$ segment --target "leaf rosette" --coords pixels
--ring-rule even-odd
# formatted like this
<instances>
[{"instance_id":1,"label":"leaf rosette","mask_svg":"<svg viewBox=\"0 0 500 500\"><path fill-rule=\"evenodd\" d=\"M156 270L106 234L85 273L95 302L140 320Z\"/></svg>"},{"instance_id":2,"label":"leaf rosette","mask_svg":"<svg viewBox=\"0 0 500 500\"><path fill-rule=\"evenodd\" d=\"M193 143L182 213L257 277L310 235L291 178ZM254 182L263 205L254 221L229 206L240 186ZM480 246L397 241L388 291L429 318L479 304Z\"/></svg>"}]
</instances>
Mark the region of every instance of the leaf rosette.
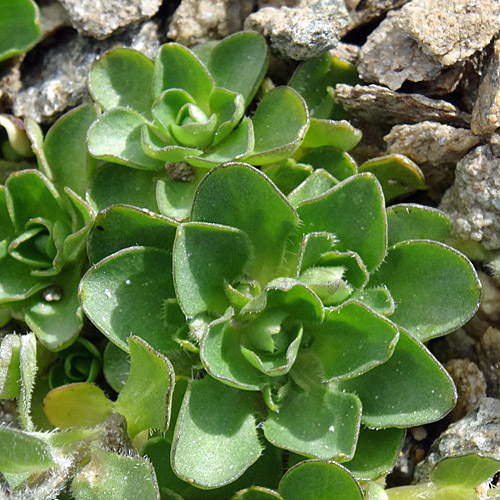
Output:
<instances>
[{"instance_id":1,"label":"leaf rosette","mask_svg":"<svg viewBox=\"0 0 500 500\"><path fill-rule=\"evenodd\" d=\"M126 350L128 335L137 335L175 360L181 346L192 356L199 355L204 376L190 381L177 411L177 424L171 436L171 464L178 477L204 488L219 487L238 478L262 454L257 429L262 427L265 438L275 446L306 457L344 462L358 480L377 477L391 469L406 428L437 420L451 410L457 397L450 377L422 343L460 327L476 311L481 286L469 260L443 242L449 233L449 221L441 212L416 205L397 205L386 210L382 187L372 173L361 173L332 184L322 184L285 197L265 174L245 163L229 163L212 169L197 187L189 221L180 223L128 207L113 206L98 215L99 230L93 229L88 247L95 263L79 286L85 313L114 343ZM119 231L123 235L104 252L98 250ZM143 313L137 318L137 305Z\"/></svg>"}]
</instances>

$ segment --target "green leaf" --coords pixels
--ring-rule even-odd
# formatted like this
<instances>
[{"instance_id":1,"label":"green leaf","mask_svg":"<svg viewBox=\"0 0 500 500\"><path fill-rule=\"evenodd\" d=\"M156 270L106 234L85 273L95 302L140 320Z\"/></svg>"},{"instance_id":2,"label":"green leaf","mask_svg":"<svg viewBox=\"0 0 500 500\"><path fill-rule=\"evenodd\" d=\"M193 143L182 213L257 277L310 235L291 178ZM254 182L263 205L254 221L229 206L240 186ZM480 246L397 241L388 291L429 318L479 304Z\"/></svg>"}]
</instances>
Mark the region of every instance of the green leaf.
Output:
<instances>
[{"instance_id":1,"label":"green leaf","mask_svg":"<svg viewBox=\"0 0 500 500\"><path fill-rule=\"evenodd\" d=\"M193 317L206 311L221 314L230 305L225 293L225 283L232 283L242 276L251 255L250 243L244 232L238 229L213 224L191 223L186 223L179 226L174 246L174 277L177 296L180 304L186 316Z\"/></svg>"},{"instance_id":2,"label":"green leaf","mask_svg":"<svg viewBox=\"0 0 500 500\"><path fill-rule=\"evenodd\" d=\"M267 439L275 445L306 456L326 459L330 458L344 460L352 458L354 454L359 429L361 413L361 403L355 395L321 388L300 392L292 391L280 405L279 412L270 412L264 425L264 433Z\"/></svg>"},{"instance_id":3,"label":"green leaf","mask_svg":"<svg viewBox=\"0 0 500 500\"><path fill-rule=\"evenodd\" d=\"M393 428L374 430L361 426L360 432L357 443L354 458L345 465L357 480L374 480L382 476L391 472L398 455L402 447L405 435L405 431L402 429Z\"/></svg>"},{"instance_id":4,"label":"green leaf","mask_svg":"<svg viewBox=\"0 0 500 500\"><path fill-rule=\"evenodd\" d=\"M220 88L215 88L210 97L210 108L212 113L218 116L218 122L217 131L214 140L214 144L218 143L226 137L227 137L240 121L244 114L245 110L245 105L242 95Z\"/></svg>"},{"instance_id":5,"label":"green leaf","mask_svg":"<svg viewBox=\"0 0 500 500\"><path fill-rule=\"evenodd\" d=\"M326 313L325 321L318 327L312 330L313 342L311 347L320 361L323 369L323 375L326 380L336 380L355 377L370 370L375 366L385 362L392 354L399 337L396 326L360 303L350 302L338 309L330 310Z\"/></svg>"},{"instance_id":6,"label":"green leaf","mask_svg":"<svg viewBox=\"0 0 500 500\"><path fill-rule=\"evenodd\" d=\"M103 357L103 367L102 365L103 374L108 384L115 392L119 393L126 382L130 371L130 356L124 351L111 342L108 342L104 350Z\"/></svg>"},{"instance_id":7,"label":"green leaf","mask_svg":"<svg viewBox=\"0 0 500 500\"><path fill-rule=\"evenodd\" d=\"M370 279L370 286L386 285L396 304L396 310L391 316L391 320L407 329L414 337L421 341L440 336L455 330L467 322L477 309L480 295L480 283L472 265L463 254L443 244L424 240L411 240L398 243L390 248L384 261Z\"/></svg>"},{"instance_id":8,"label":"green leaf","mask_svg":"<svg viewBox=\"0 0 500 500\"><path fill-rule=\"evenodd\" d=\"M322 168L329 172L333 177L340 181L344 180L357 173L357 166L355 160L347 153L336 148L328 146L324 146L305 151L305 154L300 159L300 163L311 165L314 169L318 169Z\"/></svg>"},{"instance_id":9,"label":"green leaf","mask_svg":"<svg viewBox=\"0 0 500 500\"><path fill-rule=\"evenodd\" d=\"M176 436L172 450L172 468L184 480L204 488L215 488L235 480L253 463L257 460L261 453L261 448L255 427L254 406L254 397L251 393L234 389L208 376L200 380L194 380L187 391L176 427Z\"/></svg>"},{"instance_id":10,"label":"green leaf","mask_svg":"<svg viewBox=\"0 0 500 500\"><path fill-rule=\"evenodd\" d=\"M415 204L408 203L404 204L393 205L387 209L388 237L388 245L391 246L399 242L414 239L427 239L440 242L445 243L449 235L451 227L451 221L444 213L434 208Z\"/></svg>"},{"instance_id":11,"label":"green leaf","mask_svg":"<svg viewBox=\"0 0 500 500\"><path fill-rule=\"evenodd\" d=\"M62 429L72 427L90 427L104 422L111 414L113 404L99 387L91 383L81 382L60 386L48 392L43 401L43 406L45 413L51 424Z\"/></svg>"},{"instance_id":12,"label":"green leaf","mask_svg":"<svg viewBox=\"0 0 500 500\"><path fill-rule=\"evenodd\" d=\"M380 314L387 315L391 315L395 310L396 305L387 287L383 286L381 286L374 288L365 288L361 291L353 295L352 298L359 302L360 302L367 306L371 309Z\"/></svg>"},{"instance_id":13,"label":"green leaf","mask_svg":"<svg viewBox=\"0 0 500 500\"><path fill-rule=\"evenodd\" d=\"M484 482L491 478L496 472L500 470L500 459L479 454L472 453L467 455L457 456L449 456L442 459L436 464L431 472L431 481L437 485L443 487L455 486L474 489Z\"/></svg>"},{"instance_id":14,"label":"green leaf","mask_svg":"<svg viewBox=\"0 0 500 500\"><path fill-rule=\"evenodd\" d=\"M132 109L122 108L115 108L106 112L94 122L88 131L88 149L91 155L97 158L136 168L150 170L157 170L163 167L163 162L150 157L143 151L141 139L142 126L148 123L142 115Z\"/></svg>"},{"instance_id":15,"label":"green leaf","mask_svg":"<svg viewBox=\"0 0 500 500\"><path fill-rule=\"evenodd\" d=\"M392 500L417 500L429 498L433 500L478 500L478 497L475 491L471 489L466 489L459 487L450 487L438 488L434 483L422 483L420 484L390 488L386 490L387 499Z\"/></svg>"},{"instance_id":16,"label":"green leaf","mask_svg":"<svg viewBox=\"0 0 500 500\"><path fill-rule=\"evenodd\" d=\"M309 460L300 463L291 468L284 476L280 482L278 490L284 500L362 500L363 496L359 486L348 470L338 464L329 461Z\"/></svg>"},{"instance_id":17,"label":"green leaf","mask_svg":"<svg viewBox=\"0 0 500 500\"><path fill-rule=\"evenodd\" d=\"M160 179L165 177L166 173L162 172L150 171L127 168L115 163L105 163L97 169L95 175L90 179L87 191L87 199L93 208L97 211L104 209L113 204L126 204L141 208L145 208L155 212L159 211L156 199L155 184Z\"/></svg>"},{"instance_id":18,"label":"green leaf","mask_svg":"<svg viewBox=\"0 0 500 500\"><path fill-rule=\"evenodd\" d=\"M419 189L423 190L427 188L424 181L424 174L416 164L408 158L402 155L397 154L393 154L371 159L359 166L358 172L371 172L377 177L381 184L386 200L390 201L396 197L414 192Z\"/></svg>"},{"instance_id":19,"label":"green leaf","mask_svg":"<svg viewBox=\"0 0 500 500\"><path fill-rule=\"evenodd\" d=\"M339 121L311 118L309 127L302 143L302 148L315 148L328 146L337 148L343 151L348 151L358 144L362 137L362 132L351 125L348 121L344 120Z\"/></svg>"},{"instance_id":20,"label":"green leaf","mask_svg":"<svg viewBox=\"0 0 500 500\"><path fill-rule=\"evenodd\" d=\"M175 43L168 43L160 48L155 65L155 71L153 81L153 91L155 96L159 96L164 91L168 89L180 89L184 90L190 94L198 105L204 112L208 112L207 106L209 97L214 85L211 77L206 68L192 52L187 48Z\"/></svg>"},{"instance_id":21,"label":"green leaf","mask_svg":"<svg viewBox=\"0 0 500 500\"><path fill-rule=\"evenodd\" d=\"M254 165L263 165L277 162L288 158L297 150L305 135L309 124L309 119L306 105L302 98L293 90L287 87L277 87L266 94L259 103L252 119L255 137L255 145L252 154L245 160Z\"/></svg>"},{"instance_id":22,"label":"green leaf","mask_svg":"<svg viewBox=\"0 0 500 500\"><path fill-rule=\"evenodd\" d=\"M180 221L187 219L190 215L195 193L199 183L206 174L205 170L195 169L193 180L177 180L168 176L157 181L156 188L156 192L157 202L160 212L164 215Z\"/></svg>"},{"instance_id":23,"label":"green leaf","mask_svg":"<svg viewBox=\"0 0 500 500\"><path fill-rule=\"evenodd\" d=\"M237 228L245 232L249 238L253 248L252 261L247 269L248 275L264 284L277 275L284 254L287 238L298 225L298 219L295 212L283 196L265 175L248 165L236 163L231 163L213 169L200 184L194 199L191 219L195 221L216 223Z\"/></svg>"},{"instance_id":24,"label":"green leaf","mask_svg":"<svg viewBox=\"0 0 500 500\"><path fill-rule=\"evenodd\" d=\"M202 150L209 146L213 141L217 127L217 117L214 113L209 117L196 119L195 121L194 110L184 112L185 117L180 119L183 121L187 119L187 123L180 125L174 123L170 127L171 134L178 143L185 146ZM192 108L197 109L196 107L192 106ZM189 110L189 106L185 109Z\"/></svg>"},{"instance_id":25,"label":"green leaf","mask_svg":"<svg viewBox=\"0 0 500 500\"><path fill-rule=\"evenodd\" d=\"M296 163L293 159L289 159L282 162L264 166L261 169L270 179L276 185L280 191L287 195L307 178L313 171L312 167L300 163Z\"/></svg>"},{"instance_id":26,"label":"green leaf","mask_svg":"<svg viewBox=\"0 0 500 500\"><path fill-rule=\"evenodd\" d=\"M140 432L147 429L158 429L161 433L167 429L170 417L170 407L175 376L172 365L168 359L153 349L139 337L131 336L128 341L130 356L130 373L125 384L119 394L113 410L125 416L127 420L127 432L132 439Z\"/></svg>"},{"instance_id":27,"label":"green leaf","mask_svg":"<svg viewBox=\"0 0 500 500\"><path fill-rule=\"evenodd\" d=\"M8 334L4 336L0 345L0 399L14 399L19 393L21 385L20 382L21 375L20 370L20 352L21 344L19 336L15 334Z\"/></svg>"},{"instance_id":28,"label":"green leaf","mask_svg":"<svg viewBox=\"0 0 500 500\"><path fill-rule=\"evenodd\" d=\"M24 123L26 133L31 143L31 147L37 158L37 162L40 170L46 177L51 178L52 174L51 169L45 156L44 149L44 134L39 124L35 120L30 117L26 117Z\"/></svg>"},{"instance_id":29,"label":"green leaf","mask_svg":"<svg viewBox=\"0 0 500 500\"><path fill-rule=\"evenodd\" d=\"M239 491L230 499L233 500L277 500L284 500L279 494L272 490L265 488L257 486L252 486L252 487Z\"/></svg>"},{"instance_id":30,"label":"green leaf","mask_svg":"<svg viewBox=\"0 0 500 500\"><path fill-rule=\"evenodd\" d=\"M171 254L166 251L149 247L133 247L116 252L89 269L80 284L80 299L85 313L96 326L113 342L128 352L127 338L132 335L140 337L162 354L179 347L171 337L172 333L169 329L163 314L166 301L175 296L172 280Z\"/></svg>"},{"instance_id":31,"label":"green leaf","mask_svg":"<svg viewBox=\"0 0 500 500\"><path fill-rule=\"evenodd\" d=\"M61 190L67 186L80 196L84 196L88 180L94 169L95 161L87 152L86 137L88 129L98 115L97 109L91 105L83 105L63 115L49 130L46 136L44 146L45 157L50 166L53 181Z\"/></svg>"},{"instance_id":32,"label":"green leaf","mask_svg":"<svg viewBox=\"0 0 500 500\"><path fill-rule=\"evenodd\" d=\"M2 15L0 19L0 61L14 56L27 51L36 44L40 36L39 17L39 10L35 2L28 0L0 0L0 11Z\"/></svg>"},{"instance_id":33,"label":"green leaf","mask_svg":"<svg viewBox=\"0 0 500 500\"><path fill-rule=\"evenodd\" d=\"M195 105L196 103L192 96L184 90L175 88L169 88L160 94L153 103L151 111L155 121L166 136L170 138L170 129L171 125L176 123L178 119L179 113L186 104L191 104Z\"/></svg>"},{"instance_id":34,"label":"green leaf","mask_svg":"<svg viewBox=\"0 0 500 500\"><path fill-rule=\"evenodd\" d=\"M317 169L289 194L287 198L292 205L296 208L303 202L312 199L316 198L322 195L337 184L338 184L337 180L325 170L321 169Z\"/></svg>"},{"instance_id":35,"label":"green leaf","mask_svg":"<svg viewBox=\"0 0 500 500\"><path fill-rule=\"evenodd\" d=\"M245 107L249 105L261 83L269 66L269 49L263 36L255 32L239 32L227 37L212 50L208 59L207 66L214 80L215 85L238 93L243 95L245 102Z\"/></svg>"},{"instance_id":36,"label":"green leaf","mask_svg":"<svg viewBox=\"0 0 500 500\"><path fill-rule=\"evenodd\" d=\"M359 174L342 182L320 197L303 203L297 209L302 224L301 229L303 233L322 231L333 233L338 240L336 249L342 251L355 251L362 259L368 271L372 271L378 267L386 255L386 219L383 195L379 184L371 174Z\"/></svg>"},{"instance_id":37,"label":"green leaf","mask_svg":"<svg viewBox=\"0 0 500 500\"><path fill-rule=\"evenodd\" d=\"M31 407L33 390L35 385L35 380L37 368L37 345L35 337L33 333L28 333L20 337L20 379L21 383L20 392L18 398L18 408L19 418L22 428L27 431L34 431L34 425L31 416Z\"/></svg>"},{"instance_id":38,"label":"green leaf","mask_svg":"<svg viewBox=\"0 0 500 500\"><path fill-rule=\"evenodd\" d=\"M363 405L363 423L372 428L403 427L415 426L439 420L453 408L456 400L456 393L453 383L445 370L423 345L400 329L400 338L389 360L358 377L340 382L338 388L358 395Z\"/></svg>"},{"instance_id":39,"label":"green leaf","mask_svg":"<svg viewBox=\"0 0 500 500\"><path fill-rule=\"evenodd\" d=\"M240 389L251 390L260 390L260 378L257 372L244 357L241 350L240 342L241 332L239 329L232 326L230 320L223 318L211 323L205 335L202 340L200 348L200 357L207 372L215 378L226 384Z\"/></svg>"},{"instance_id":40,"label":"green leaf","mask_svg":"<svg viewBox=\"0 0 500 500\"><path fill-rule=\"evenodd\" d=\"M150 119L151 115L151 107L153 102L152 85L154 70L154 65L152 61L142 54L135 50L127 48L117 48L107 52L98 58L93 64L89 74L88 83L89 90L94 100L106 111L116 107L128 107Z\"/></svg>"},{"instance_id":41,"label":"green leaf","mask_svg":"<svg viewBox=\"0 0 500 500\"><path fill-rule=\"evenodd\" d=\"M120 455L94 447L91 452L91 460L76 475L72 483L72 492L76 500L125 500L138 497L142 500L160 500L156 478L151 464L141 457L132 457Z\"/></svg>"},{"instance_id":42,"label":"green leaf","mask_svg":"<svg viewBox=\"0 0 500 500\"><path fill-rule=\"evenodd\" d=\"M32 473L53 467L57 465L50 446L44 441L30 434L17 429L4 426L0 426L0 447L3 451L0 455L0 471L5 474L11 474Z\"/></svg>"},{"instance_id":43,"label":"green leaf","mask_svg":"<svg viewBox=\"0 0 500 500\"><path fill-rule=\"evenodd\" d=\"M94 264L117 251L129 247L139 245L159 248L168 252L172 249L177 225L174 221L157 214L126 205L113 205L99 213L96 217L94 225L88 237L88 250L89 260Z\"/></svg>"}]
</instances>

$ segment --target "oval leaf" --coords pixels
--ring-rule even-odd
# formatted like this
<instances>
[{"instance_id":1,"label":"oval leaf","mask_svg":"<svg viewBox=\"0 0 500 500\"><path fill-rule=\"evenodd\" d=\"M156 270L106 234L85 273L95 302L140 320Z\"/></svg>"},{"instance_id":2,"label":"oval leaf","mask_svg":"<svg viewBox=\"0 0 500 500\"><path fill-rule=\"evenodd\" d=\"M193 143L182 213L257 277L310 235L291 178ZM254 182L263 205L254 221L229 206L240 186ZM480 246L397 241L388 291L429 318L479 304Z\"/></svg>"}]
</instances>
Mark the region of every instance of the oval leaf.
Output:
<instances>
[{"instance_id":1,"label":"oval leaf","mask_svg":"<svg viewBox=\"0 0 500 500\"><path fill-rule=\"evenodd\" d=\"M309 127L302 144L302 148L315 148L328 146L337 148L343 151L348 151L358 144L362 137L362 132L351 125L348 121L344 120L339 121L311 118Z\"/></svg>"}]
</instances>

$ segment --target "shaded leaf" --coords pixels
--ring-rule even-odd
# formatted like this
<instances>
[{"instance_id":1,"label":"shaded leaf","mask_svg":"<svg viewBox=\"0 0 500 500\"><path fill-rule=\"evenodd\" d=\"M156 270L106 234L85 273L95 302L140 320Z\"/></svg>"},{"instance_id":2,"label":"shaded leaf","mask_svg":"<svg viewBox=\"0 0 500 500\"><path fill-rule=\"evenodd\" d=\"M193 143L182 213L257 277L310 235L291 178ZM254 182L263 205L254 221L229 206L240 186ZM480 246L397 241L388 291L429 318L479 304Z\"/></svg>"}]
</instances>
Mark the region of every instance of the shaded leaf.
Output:
<instances>
[{"instance_id":1,"label":"shaded leaf","mask_svg":"<svg viewBox=\"0 0 500 500\"><path fill-rule=\"evenodd\" d=\"M308 150L306 150L304 155L300 158L300 162L306 164L310 165L315 169L323 168L339 181L344 180L357 173L357 166L355 161L348 153L336 148L328 146L323 146Z\"/></svg>"},{"instance_id":2,"label":"shaded leaf","mask_svg":"<svg viewBox=\"0 0 500 500\"><path fill-rule=\"evenodd\" d=\"M297 208L299 204L305 201L319 197L337 184L338 184L337 180L325 170L321 169L317 169L289 194L287 198L294 207Z\"/></svg>"},{"instance_id":3,"label":"shaded leaf","mask_svg":"<svg viewBox=\"0 0 500 500\"><path fill-rule=\"evenodd\" d=\"M27 431L34 431L34 424L31 415L32 396L34 387L37 368L37 345L35 337L33 333L28 333L20 337L20 379L21 383L20 392L18 398L18 408L19 418L22 428Z\"/></svg>"},{"instance_id":4,"label":"shaded leaf","mask_svg":"<svg viewBox=\"0 0 500 500\"><path fill-rule=\"evenodd\" d=\"M8 334L3 337L0 346L0 399L11 399L17 397L21 388L20 379L21 375L20 370L20 351L21 345L19 336L15 334Z\"/></svg>"},{"instance_id":5,"label":"shaded leaf","mask_svg":"<svg viewBox=\"0 0 500 500\"><path fill-rule=\"evenodd\" d=\"M302 148L317 148L327 146L337 148L343 151L348 151L358 144L362 137L362 132L345 120L336 121L323 119L311 118L310 123L302 144Z\"/></svg>"},{"instance_id":6,"label":"shaded leaf","mask_svg":"<svg viewBox=\"0 0 500 500\"><path fill-rule=\"evenodd\" d=\"M130 371L130 355L111 342L108 342L104 350L103 357L103 374L106 380L106 381L115 392L119 393L126 382Z\"/></svg>"}]
</instances>

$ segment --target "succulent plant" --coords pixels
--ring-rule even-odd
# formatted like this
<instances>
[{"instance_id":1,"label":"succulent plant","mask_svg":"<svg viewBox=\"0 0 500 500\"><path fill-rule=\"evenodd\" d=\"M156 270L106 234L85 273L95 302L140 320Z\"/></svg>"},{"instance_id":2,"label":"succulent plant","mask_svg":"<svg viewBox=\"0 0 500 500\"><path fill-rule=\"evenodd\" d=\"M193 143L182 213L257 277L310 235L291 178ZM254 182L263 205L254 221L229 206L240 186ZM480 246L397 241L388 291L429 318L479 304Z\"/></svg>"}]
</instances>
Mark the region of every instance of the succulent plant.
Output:
<instances>
[{"instance_id":1,"label":"succulent plant","mask_svg":"<svg viewBox=\"0 0 500 500\"><path fill-rule=\"evenodd\" d=\"M357 174L333 186L307 180L286 198L264 174L248 164L232 163L214 168L197 187L190 219L183 223L125 206L112 206L98 215L89 239L89 256L94 265L81 281L81 300L87 316L113 343L127 351L129 335L137 335L171 360L177 375L190 376L171 439L163 442L165 456L171 445L171 465L179 478L203 488L216 488L235 480L261 456L260 429L271 444L301 456L344 462L357 478L371 478L390 468L401 441L404 428L440 419L453 407L456 398L453 382L421 342L448 333L463 324L477 309L480 286L473 268L465 257L443 243L449 231L449 221L441 212L416 205L397 205L386 210L381 185L371 173Z\"/></svg>"},{"instance_id":2,"label":"succulent plant","mask_svg":"<svg viewBox=\"0 0 500 500\"><path fill-rule=\"evenodd\" d=\"M92 223L92 214L90 208L82 198L85 194L86 183L94 162L85 151L85 135L88 127L98 114L94 106L83 106L66 115L53 125L44 140L38 125L32 121L27 121L27 130L34 144L34 149L41 168L20 170L10 174L1 190L1 204L2 258L0 276L0 308L5 322L12 316L26 322L46 347L57 350L69 345L76 337L82 326L83 319L78 301L77 286L87 261L85 253L86 239ZM68 158L73 158L72 169L68 169Z\"/></svg>"}]
</instances>

